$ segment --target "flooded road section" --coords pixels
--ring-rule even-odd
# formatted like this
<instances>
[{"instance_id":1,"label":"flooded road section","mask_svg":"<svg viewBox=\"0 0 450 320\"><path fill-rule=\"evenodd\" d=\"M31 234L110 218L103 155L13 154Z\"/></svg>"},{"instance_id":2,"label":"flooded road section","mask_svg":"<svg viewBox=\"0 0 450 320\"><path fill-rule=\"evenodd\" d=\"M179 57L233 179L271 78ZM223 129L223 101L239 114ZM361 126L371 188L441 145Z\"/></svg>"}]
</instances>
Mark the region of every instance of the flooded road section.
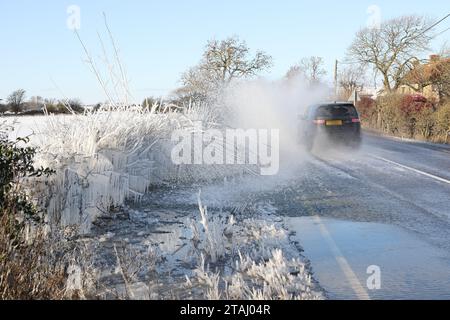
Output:
<instances>
[{"instance_id":1,"label":"flooded road section","mask_svg":"<svg viewBox=\"0 0 450 320\"><path fill-rule=\"evenodd\" d=\"M343 221L332 219L323 219L316 217L287 218L288 229L296 231L292 239L301 243L305 254L311 262L315 277L325 290L331 299L450 299L450 254L444 250L436 248L416 237L413 233L405 231L398 227L384 224Z\"/></svg>"}]
</instances>

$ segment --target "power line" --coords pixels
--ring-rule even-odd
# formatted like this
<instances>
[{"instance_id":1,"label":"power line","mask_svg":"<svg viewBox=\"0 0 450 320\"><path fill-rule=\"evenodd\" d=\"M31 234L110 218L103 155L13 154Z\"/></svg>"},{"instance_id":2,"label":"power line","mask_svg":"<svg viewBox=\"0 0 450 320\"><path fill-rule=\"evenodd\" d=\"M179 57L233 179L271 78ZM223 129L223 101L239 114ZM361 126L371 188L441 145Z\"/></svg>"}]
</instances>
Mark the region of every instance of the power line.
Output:
<instances>
[{"instance_id":1,"label":"power line","mask_svg":"<svg viewBox=\"0 0 450 320\"><path fill-rule=\"evenodd\" d=\"M442 31L435 35L435 37L436 37L450 30L450 27Z\"/></svg>"},{"instance_id":2,"label":"power line","mask_svg":"<svg viewBox=\"0 0 450 320\"><path fill-rule=\"evenodd\" d=\"M450 17L450 13L447 14L447 15L438 21L422 32L418 35L415 37L418 37L424 34L432 29L441 23L445 20Z\"/></svg>"}]
</instances>

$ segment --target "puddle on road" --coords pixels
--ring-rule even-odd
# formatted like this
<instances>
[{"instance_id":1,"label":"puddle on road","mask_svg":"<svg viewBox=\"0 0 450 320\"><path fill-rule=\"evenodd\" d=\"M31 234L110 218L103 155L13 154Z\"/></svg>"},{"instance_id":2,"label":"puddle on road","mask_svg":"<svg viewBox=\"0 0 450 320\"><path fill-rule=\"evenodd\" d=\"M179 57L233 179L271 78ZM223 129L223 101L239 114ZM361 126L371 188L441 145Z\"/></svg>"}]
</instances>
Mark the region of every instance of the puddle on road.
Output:
<instances>
[{"instance_id":1,"label":"puddle on road","mask_svg":"<svg viewBox=\"0 0 450 320\"><path fill-rule=\"evenodd\" d=\"M286 218L287 227L291 230L296 232L292 239L298 241L305 251L304 255L310 260L315 277L326 291L330 299L356 299L357 297L336 260L332 249L320 229L320 223L323 224L362 285L372 299L450 299L450 253L434 247L418 238L413 234L395 226L373 223L361 223L320 218L318 222L314 217ZM381 270L381 289L375 290L369 290L366 285L368 277L367 268L373 265L379 266Z\"/></svg>"}]
</instances>

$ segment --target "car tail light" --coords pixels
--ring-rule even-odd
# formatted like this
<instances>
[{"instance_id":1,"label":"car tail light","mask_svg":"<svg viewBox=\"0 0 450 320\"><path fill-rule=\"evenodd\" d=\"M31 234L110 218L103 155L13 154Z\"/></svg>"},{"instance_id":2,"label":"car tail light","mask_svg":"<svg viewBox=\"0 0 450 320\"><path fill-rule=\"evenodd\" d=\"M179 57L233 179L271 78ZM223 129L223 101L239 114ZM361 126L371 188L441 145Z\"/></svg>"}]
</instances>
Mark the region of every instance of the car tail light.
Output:
<instances>
[{"instance_id":1,"label":"car tail light","mask_svg":"<svg viewBox=\"0 0 450 320\"><path fill-rule=\"evenodd\" d=\"M323 125L327 122L324 120L313 120L313 123L317 125Z\"/></svg>"},{"instance_id":2,"label":"car tail light","mask_svg":"<svg viewBox=\"0 0 450 320\"><path fill-rule=\"evenodd\" d=\"M360 123L360 119L358 118L353 118L352 121L352 123Z\"/></svg>"}]
</instances>

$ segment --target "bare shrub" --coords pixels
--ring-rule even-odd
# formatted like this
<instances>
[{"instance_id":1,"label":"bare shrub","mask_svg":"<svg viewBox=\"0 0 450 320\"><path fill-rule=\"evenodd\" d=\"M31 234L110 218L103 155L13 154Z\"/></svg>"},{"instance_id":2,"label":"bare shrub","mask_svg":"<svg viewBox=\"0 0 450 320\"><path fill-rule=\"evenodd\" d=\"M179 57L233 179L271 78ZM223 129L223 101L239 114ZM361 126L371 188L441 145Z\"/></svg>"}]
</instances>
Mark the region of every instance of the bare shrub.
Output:
<instances>
[{"instance_id":1,"label":"bare shrub","mask_svg":"<svg viewBox=\"0 0 450 320\"><path fill-rule=\"evenodd\" d=\"M145 248L138 249L124 242L113 244L113 251L116 262L115 267L114 274L120 277L111 287L111 283L105 283L100 280L97 287L96 296L102 299L137 300L146 299L158 299L158 289L159 284L157 279L155 279L157 265L164 261L164 258L156 248L152 246Z\"/></svg>"},{"instance_id":2,"label":"bare shrub","mask_svg":"<svg viewBox=\"0 0 450 320\"><path fill-rule=\"evenodd\" d=\"M415 136L419 135L419 137L428 140L432 139L434 132L436 124L436 119L434 115L435 111L431 108L424 108L416 112L415 117L416 120L415 125Z\"/></svg>"},{"instance_id":3,"label":"bare shrub","mask_svg":"<svg viewBox=\"0 0 450 320\"><path fill-rule=\"evenodd\" d=\"M378 101L377 110L377 127L384 132L392 134L401 134L404 124L404 120L401 113L400 106L401 101L402 97L401 95L392 94L381 97Z\"/></svg>"},{"instance_id":4,"label":"bare shrub","mask_svg":"<svg viewBox=\"0 0 450 320\"><path fill-rule=\"evenodd\" d=\"M356 106L360 115L362 121L364 125L366 125L370 127L372 127L376 125L377 117L376 101L370 98L366 97L361 97L361 101L358 101Z\"/></svg>"},{"instance_id":5,"label":"bare shrub","mask_svg":"<svg viewBox=\"0 0 450 320\"><path fill-rule=\"evenodd\" d=\"M449 134L450 136L450 102L448 102L443 105L437 109L437 110L434 114L435 127L434 128L434 136L437 142L441 142L448 143L450 139Z\"/></svg>"},{"instance_id":6,"label":"bare shrub","mask_svg":"<svg viewBox=\"0 0 450 320\"><path fill-rule=\"evenodd\" d=\"M10 222L5 214L1 219L0 224L0 299L62 299L64 295L66 279L65 265L55 261L48 246L49 244L41 233L30 243L25 243L23 239L19 240L15 236L12 240L9 229Z\"/></svg>"}]
</instances>

